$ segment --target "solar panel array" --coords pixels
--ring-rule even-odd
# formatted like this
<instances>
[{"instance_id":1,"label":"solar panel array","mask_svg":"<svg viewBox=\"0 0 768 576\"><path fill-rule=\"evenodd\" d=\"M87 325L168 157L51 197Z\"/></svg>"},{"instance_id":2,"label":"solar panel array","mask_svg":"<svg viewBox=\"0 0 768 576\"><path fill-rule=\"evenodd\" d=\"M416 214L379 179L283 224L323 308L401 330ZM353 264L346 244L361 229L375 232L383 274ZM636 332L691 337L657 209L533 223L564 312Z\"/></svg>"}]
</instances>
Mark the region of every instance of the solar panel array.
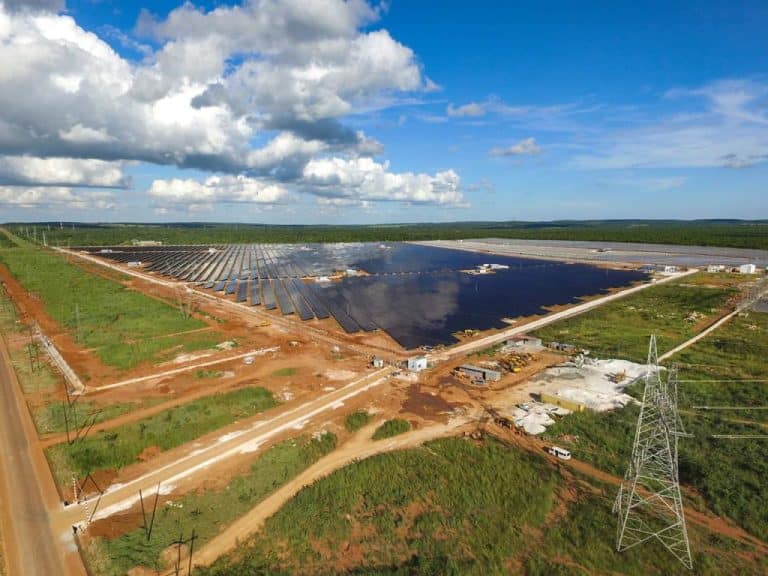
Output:
<instances>
[{"instance_id":1,"label":"solar panel array","mask_svg":"<svg viewBox=\"0 0 768 576\"><path fill-rule=\"evenodd\" d=\"M233 297L235 301L270 310L278 309L284 315L295 315L304 320L334 318L346 332L373 331L380 327L371 319L353 311L342 296L324 290L315 280L341 270L346 270L359 255L355 248L343 245L329 250L320 245L303 245L247 244L249 245L189 246L146 246L105 248L97 247L82 247L77 249L124 264L141 262L145 270L181 281L193 283L205 289Z\"/></svg>"}]
</instances>

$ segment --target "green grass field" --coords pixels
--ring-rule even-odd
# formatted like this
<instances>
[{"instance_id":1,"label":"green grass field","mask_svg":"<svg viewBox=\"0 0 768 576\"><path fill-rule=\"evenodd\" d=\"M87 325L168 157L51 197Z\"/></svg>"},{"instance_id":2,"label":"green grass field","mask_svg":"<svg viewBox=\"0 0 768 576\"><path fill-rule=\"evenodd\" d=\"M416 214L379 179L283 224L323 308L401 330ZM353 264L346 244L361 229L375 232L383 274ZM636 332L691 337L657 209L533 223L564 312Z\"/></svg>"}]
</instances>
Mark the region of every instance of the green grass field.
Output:
<instances>
[{"instance_id":1,"label":"green grass field","mask_svg":"<svg viewBox=\"0 0 768 576\"><path fill-rule=\"evenodd\" d=\"M106 431L91 435L73 444L62 443L48 448L47 454L61 486L71 481L72 474L81 478L94 471L109 469L119 469L137 461L144 450L153 446L163 451L179 446L240 419L247 418L278 404L270 391L259 387L248 387L206 397L164 411L144 419Z\"/></svg>"},{"instance_id":2,"label":"green grass field","mask_svg":"<svg viewBox=\"0 0 768 576\"><path fill-rule=\"evenodd\" d=\"M0 250L0 260L31 294L39 296L47 313L69 331L75 340L81 342L84 347L94 349L95 354L104 364L120 369L129 369L145 362L168 359L169 355L210 347L218 342L213 334L170 335L205 327L203 322L193 318L186 318L174 307L129 289L116 282L91 273L73 263L69 263L61 256L48 250L18 247L12 250Z\"/></svg>"},{"instance_id":3,"label":"green grass field","mask_svg":"<svg viewBox=\"0 0 768 576\"><path fill-rule=\"evenodd\" d=\"M701 325L715 320L719 312L736 293L736 289L728 286L716 287L698 285L700 275L695 275L692 282L687 278L679 282L649 288L640 292L607 304L573 318L564 320L535 332L546 342L553 341L569 342L590 350L592 356L624 359L643 362L647 355L648 337L655 332L660 355L697 334Z\"/></svg>"},{"instance_id":4,"label":"green grass field","mask_svg":"<svg viewBox=\"0 0 768 576\"><path fill-rule=\"evenodd\" d=\"M90 567L96 576L121 576L137 565L159 571L164 565L160 555L170 542L178 538L180 530L186 530L189 536L193 528L198 537L195 546L199 548L237 518L242 516L271 493L335 448L337 439L333 434L327 433L316 439L302 437L286 441L269 449L253 463L248 473L234 478L222 489L192 493L173 501L173 505L159 506L151 538L148 543L143 527L113 538L98 538L86 551Z\"/></svg>"},{"instance_id":5,"label":"green grass field","mask_svg":"<svg viewBox=\"0 0 768 576\"><path fill-rule=\"evenodd\" d=\"M659 574L672 575L689 573L677 560L653 544L620 554L614 551L615 520L611 513L613 490L603 491L601 486L567 481L541 456L519 451L489 437L480 443L453 438L431 442L420 448L379 455L340 470L301 491L236 552L207 568L199 568L199 576L241 576L257 574L461 575L554 574ZM739 557L732 541L715 542L695 527L691 528L697 574L759 574L761 566ZM567 493L570 502L562 502Z\"/></svg>"},{"instance_id":6,"label":"green grass field","mask_svg":"<svg viewBox=\"0 0 768 576\"><path fill-rule=\"evenodd\" d=\"M720 439L711 436L725 434L766 434L766 410L699 410L696 406L766 407L768 401L768 314L750 313L735 318L672 359L679 364L679 406L684 427L695 437L681 439L679 443L679 470L681 482L695 488L709 508L720 515L730 517L747 530L764 540L768 540L768 493L764 479L768 477L768 453L764 440ZM622 410L606 413L584 412L570 415L548 429L544 436L570 447L576 458L591 462L600 468L618 475L623 475L629 460L638 411L635 405ZM639 385L629 392L638 397L643 393ZM721 380L748 380L729 383ZM577 438L571 443L563 438Z\"/></svg>"},{"instance_id":7,"label":"green grass field","mask_svg":"<svg viewBox=\"0 0 768 576\"><path fill-rule=\"evenodd\" d=\"M410 428L410 424L407 420L399 419L393 419L385 422L377 428L372 437L375 440L385 439L407 432Z\"/></svg>"}]
</instances>

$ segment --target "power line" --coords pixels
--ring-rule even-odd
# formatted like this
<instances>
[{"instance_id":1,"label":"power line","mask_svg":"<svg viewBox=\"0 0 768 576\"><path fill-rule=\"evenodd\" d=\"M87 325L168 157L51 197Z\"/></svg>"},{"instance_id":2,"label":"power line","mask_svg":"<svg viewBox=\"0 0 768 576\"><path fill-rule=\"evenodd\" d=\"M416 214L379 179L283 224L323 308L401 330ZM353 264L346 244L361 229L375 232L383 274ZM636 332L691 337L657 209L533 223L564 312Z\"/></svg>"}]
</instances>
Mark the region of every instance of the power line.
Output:
<instances>
[{"instance_id":1,"label":"power line","mask_svg":"<svg viewBox=\"0 0 768 576\"><path fill-rule=\"evenodd\" d=\"M698 405L690 406L689 409L700 410L768 410L768 406L716 406Z\"/></svg>"},{"instance_id":2,"label":"power line","mask_svg":"<svg viewBox=\"0 0 768 576\"><path fill-rule=\"evenodd\" d=\"M768 435L711 435L710 438L723 439L768 439Z\"/></svg>"},{"instance_id":3,"label":"power line","mask_svg":"<svg viewBox=\"0 0 768 576\"><path fill-rule=\"evenodd\" d=\"M686 380L678 380L678 383L740 383L749 382L760 383L764 383L768 382L768 379L688 379Z\"/></svg>"}]
</instances>

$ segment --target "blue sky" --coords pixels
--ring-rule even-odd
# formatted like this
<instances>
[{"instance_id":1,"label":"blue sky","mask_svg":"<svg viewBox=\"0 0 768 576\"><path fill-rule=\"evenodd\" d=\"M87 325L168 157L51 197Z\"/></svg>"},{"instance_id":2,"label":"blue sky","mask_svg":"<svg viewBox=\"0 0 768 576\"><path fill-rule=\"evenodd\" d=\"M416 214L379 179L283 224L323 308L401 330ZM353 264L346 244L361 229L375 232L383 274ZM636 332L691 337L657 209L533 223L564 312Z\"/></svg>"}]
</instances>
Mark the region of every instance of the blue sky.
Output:
<instances>
[{"instance_id":1,"label":"blue sky","mask_svg":"<svg viewBox=\"0 0 768 576\"><path fill-rule=\"evenodd\" d=\"M355 223L464 220L527 220L617 218L767 218L768 207L768 4L763 2L624 2L585 4L570 2L523 3L395 0L386 4L336 0L254 0L245 3L111 2L107 0L0 1L0 70L12 70L0 87L0 220L176 221L193 220L290 223Z\"/></svg>"}]
</instances>

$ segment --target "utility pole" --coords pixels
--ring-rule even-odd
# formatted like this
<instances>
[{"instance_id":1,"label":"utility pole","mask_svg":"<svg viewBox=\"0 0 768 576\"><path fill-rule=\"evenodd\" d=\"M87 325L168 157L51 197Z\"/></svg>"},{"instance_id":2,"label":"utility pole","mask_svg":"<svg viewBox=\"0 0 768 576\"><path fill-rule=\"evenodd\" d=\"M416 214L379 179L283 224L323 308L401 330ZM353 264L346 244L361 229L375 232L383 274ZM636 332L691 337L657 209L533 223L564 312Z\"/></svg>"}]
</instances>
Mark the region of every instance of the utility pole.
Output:
<instances>
[{"instance_id":1,"label":"utility pole","mask_svg":"<svg viewBox=\"0 0 768 576\"><path fill-rule=\"evenodd\" d=\"M77 302L75 306L76 324L76 338L78 343L82 342L81 328L80 315L79 305Z\"/></svg>"},{"instance_id":2,"label":"utility pole","mask_svg":"<svg viewBox=\"0 0 768 576\"><path fill-rule=\"evenodd\" d=\"M676 373L665 381L661 380L655 334L650 340L643 398L635 436L631 460L614 505L614 511L619 517L617 536L617 550L621 552L655 538L673 554L687 569L692 569L692 561L684 514L678 474L678 457L679 415L677 411Z\"/></svg>"},{"instance_id":3,"label":"utility pole","mask_svg":"<svg viewBox=\"0 0 768 576\"><path fill-rule=\"evenodd\" d=\"M153 505L151 517L149 522L147 522L147 516L145 509L143 495L141 488L139 491L143 521L143 526L147 538L147 542L151 541L151 536L156 514L157 505L159 497L160 483L158 483Z\"/></svg>"}]
</instances>

